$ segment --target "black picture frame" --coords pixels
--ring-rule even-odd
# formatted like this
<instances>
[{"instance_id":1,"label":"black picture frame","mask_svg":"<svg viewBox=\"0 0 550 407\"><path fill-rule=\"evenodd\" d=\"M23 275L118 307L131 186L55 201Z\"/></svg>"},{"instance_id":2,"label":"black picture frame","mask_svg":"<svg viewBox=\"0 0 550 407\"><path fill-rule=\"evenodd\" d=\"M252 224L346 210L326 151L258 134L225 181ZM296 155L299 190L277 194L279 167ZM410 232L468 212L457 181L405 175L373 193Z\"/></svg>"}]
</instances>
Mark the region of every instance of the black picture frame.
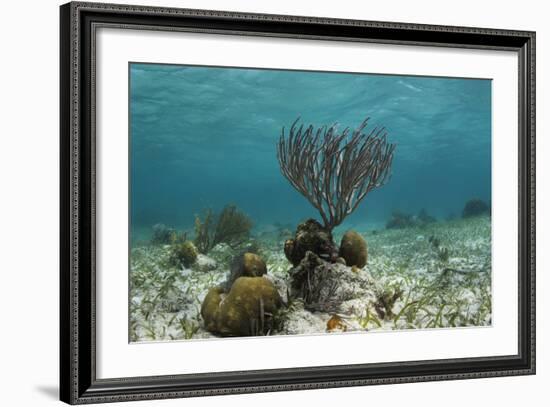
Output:
<instances>
[{"instance_id":1,"label":"black picture frame","mask_svg":"<svg viewBox=\"0 0 550 407\"><path fill-rule=\"evenodd\" d=\"M518 375L535 374L535 32L351 20L121 5L74 2L60 6L60 187L60 399L67 403L76 404L305 389ZM519 316L519 348L517 354L504 356L335 366L161 376L103 379L96 379L95 306L96 291L95 284L95 103L94 38L96 26L116 26L136 30L168 30L276 37L301 38L493 50L517 51L519 63L519 166L518 170L519 234L518 292Z\"/></svg>"}]
</instances>

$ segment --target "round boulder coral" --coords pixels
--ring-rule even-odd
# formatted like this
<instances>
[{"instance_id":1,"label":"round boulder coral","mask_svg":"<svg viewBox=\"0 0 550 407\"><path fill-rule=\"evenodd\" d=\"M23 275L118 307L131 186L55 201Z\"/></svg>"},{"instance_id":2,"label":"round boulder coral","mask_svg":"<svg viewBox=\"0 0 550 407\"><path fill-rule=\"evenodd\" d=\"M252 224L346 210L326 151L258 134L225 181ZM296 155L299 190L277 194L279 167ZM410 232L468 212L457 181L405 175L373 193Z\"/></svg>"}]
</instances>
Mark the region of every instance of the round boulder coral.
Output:
<instances>
[{"instance_id":1,"label":"round boulder coral","mask_svg":"<svg viewBox=\"0 0 550 407\"><path fill-rule=\"evenodd\" d=\"M259 277L267 273L267 267L265 261L257 254L249 252L245 252L237 256L232 260L230 268L230 274L225 284L226 291L230 290L234 282L240 277Z\"/></svg>"},{"instance_id":2,"label":"round boulder coral","mask_svg":"<svg viewBox=\"0 0 550 407\"><path fill-rule=\"evenodd\" d=\"M218 328L219 312L219 305L222 300L224 295L224 290L220 287L212 287L208 292L205 298L202 303L201 308L201 315L204 321L205 329L211 332L217 332Z\"/></svg>"},{"instance_id":3,"label":"round boulder coral","mask_svg":"<svg viewBox=\"0 0 550 407\"><path fill-rule=\"evenodd\" d=\"M263 275L267 273L267 267L265 262L259 255L252 253L243 253L242 266L242 275L250 277L258 277Z\"/></svg>"},{"instance_id":4,"label":"round boulder coral","mask_svg":"<svg viewBox=\"0 0 550 407\"><path fill-rule=\"evenodd\" d=\"M282 306L282 301L276 288L268 279L261 277L240 277L233 284L230 291L225 296L222 288L218 287L210 289L202 304L201 313L206 329L222 336L250 336L267 334L271 327L271 316Z\"/></svg>"},{"instance_id":5,"label":"round boulder coral","mask_svg":"<svg viewBox=\"0 0 550 407\"><path fill-rule=\"evenodd\" d=\"M360 234L351 230L345 233L342 239L340 247L339 256L344 258L347 266L354 266L362 268L367 264L368 253L366 241Z\"/></svg>"}]
</instances>

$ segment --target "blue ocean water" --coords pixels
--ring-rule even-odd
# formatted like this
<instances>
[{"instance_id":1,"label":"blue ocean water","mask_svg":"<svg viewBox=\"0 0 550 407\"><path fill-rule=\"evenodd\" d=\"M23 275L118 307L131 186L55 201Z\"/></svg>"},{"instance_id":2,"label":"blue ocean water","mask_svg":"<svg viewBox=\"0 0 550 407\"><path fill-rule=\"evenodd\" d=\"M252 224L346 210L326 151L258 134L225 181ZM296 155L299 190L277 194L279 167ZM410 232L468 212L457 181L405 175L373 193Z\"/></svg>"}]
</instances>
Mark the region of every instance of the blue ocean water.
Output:
<instances>
[{"instance_id":1,"label":"blue ocean water","mask_svg":"<svg viewBox=\"0 0 550 407\"><path fill-rule=\"evenodd\" d=\"M422 207L438 219L460 215L465 202L474 196L490 202L491 194L491 81L487 79L471 79L228 68L134 63L130 67L130 217L133 242L145 237L153 224L162 223L181 230L192 229L195 215L209 208L218 211L229 203L236 205L251 217L257 228L274 223L296 225L299 221L311 217L319 219L317 212L288 182L281 174L276 156L276 145L283 126L288 129L298 116L304 123L318 126L339 123L340 128L358 126L365 117L370 117L369 128L374 125L386 127L389 141L396 144L391 180L384 186L371 192L341 227L359 225L383 226L393 210L416 214Z\"/></svg>"}]
</instances>

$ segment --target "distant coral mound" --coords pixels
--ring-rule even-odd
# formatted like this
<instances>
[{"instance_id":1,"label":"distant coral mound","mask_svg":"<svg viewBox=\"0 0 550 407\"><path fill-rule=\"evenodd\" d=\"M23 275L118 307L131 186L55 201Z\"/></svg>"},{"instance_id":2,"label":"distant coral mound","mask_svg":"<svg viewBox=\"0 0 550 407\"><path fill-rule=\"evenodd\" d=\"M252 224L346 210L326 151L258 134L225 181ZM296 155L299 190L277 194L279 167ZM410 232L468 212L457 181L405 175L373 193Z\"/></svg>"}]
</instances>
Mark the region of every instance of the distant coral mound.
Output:
<instances>
[{"instance_id":1,"label":"distant coral mound","mask_svg":"<svg viewBox=\"0 0 550 407\"><path fill-rule=\"evenodd\" d=\"M251 219L234 205L226 205L218 215L214 214L210 208L206 211L202 220L197 214L195 217L195 236L194 243L200 253L206 254L215 246L220 243L225 243L232 247L238 246L244 243L249 237L253 225Z\"/></svg>"},{"instance_id":2,"label":"distant coral mound","mask_svg":"<svg viewBox=\"0 0 550 407\"><path fill-rule=\"evenodd\" d=\"M484 215L490 215L491 210L489 205L484 201L478 198L473 198L466 202L462 214L462 218L467 218Z\"/></svg>"},{"instance_id":3,"label":"distant coral mound","mask_svg":"<svg viewBox=\"0 0 550 407\"><path fill-rule=\"evenodd\" d=\"M189 241L185 241L181 243L175 243L171 248L171 262L177 266L189 267L196 262L199 253L193 242Z\"/></svg>"},{"instance_id":4,"label":"distant coral mound","mask_svg":"<svg viewBox=\"0 0 550 407\"><path fill-rule=\"evenodd\" d=\"M430 224L437 222L436 218L428 213L426 209L423 208L415 215L408 213L402 212L398 210L394 210L391 215L390 219L386 222L386 229L403 229L407 228L418 227L423 228Z\"/></svg>"}]
</instances>

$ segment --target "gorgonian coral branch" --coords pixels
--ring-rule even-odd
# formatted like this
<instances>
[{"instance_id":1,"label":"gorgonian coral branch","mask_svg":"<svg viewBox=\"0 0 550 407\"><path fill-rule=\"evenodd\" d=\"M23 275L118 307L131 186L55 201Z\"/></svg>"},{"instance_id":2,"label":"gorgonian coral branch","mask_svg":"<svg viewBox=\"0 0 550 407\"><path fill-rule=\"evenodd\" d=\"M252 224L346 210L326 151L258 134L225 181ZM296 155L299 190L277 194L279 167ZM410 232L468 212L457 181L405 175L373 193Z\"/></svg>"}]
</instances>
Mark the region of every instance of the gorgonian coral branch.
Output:
<instances>
[{"instance_id":1,"label":"gorgonian coral branch","mask_svg":"<svg viewBox=\"0 0 550 407\"><path fill-rule=\"evenodd\" d=\"M282 173L296 190L297 190L318 210L326 229L331 230L353 212L370 191L385 184L391 175L391 167L395 145L387 142L385 129L376 127L367 134L363 132L367 125L369 118L365 119L358 128L352 131L349 127L338 133L336 123L330 127L324 126L316 129L311 125L305 128L303 124L298 126L299 118L292 125L287 137L283 128L277 147L277 156Z\"/></svg>"}]
</instances>

